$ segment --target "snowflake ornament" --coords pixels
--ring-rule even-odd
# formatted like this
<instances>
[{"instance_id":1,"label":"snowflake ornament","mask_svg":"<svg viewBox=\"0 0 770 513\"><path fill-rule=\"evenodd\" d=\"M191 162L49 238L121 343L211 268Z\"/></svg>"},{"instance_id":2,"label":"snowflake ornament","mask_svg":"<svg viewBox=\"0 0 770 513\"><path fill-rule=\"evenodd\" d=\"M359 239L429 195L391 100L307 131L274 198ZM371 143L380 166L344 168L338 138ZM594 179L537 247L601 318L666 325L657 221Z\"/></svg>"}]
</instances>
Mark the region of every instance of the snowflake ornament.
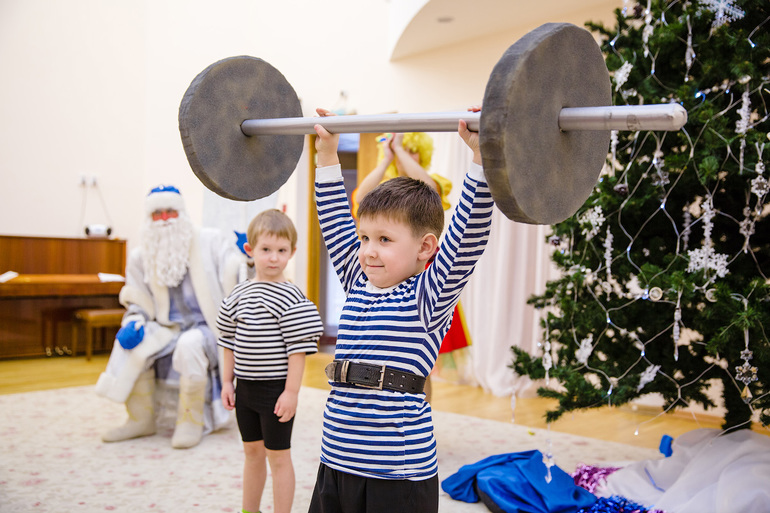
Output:
<instances>
[{"instance_id":1,"label":"snowflake ornament","mask_svg":"<svg viewBox=\"0 0 770 513\"><path fill-rule=\"evenodd\" d=\"M734 4L735 0L698 0L702 10L705 10L711 12L716 16L712 24L712 31L727 23L744 18L745 12Z\"/></svg>"},{"instance_id":2,"label":"snowflake ornament","mask_svg":"<svg viewBox=\"0 0 770 513\"><path fill-rule=\"evenodd\" d=\"M750 364L748 361L744 361L744 363L740 366L735 366L736 374L736 379L741 382L746 386L753 382L758 380L757 373L758 369Z\"/></svg>"},{"instance_id":3,"label":"snowflake ornament","mask_svg":"<svg viewBox=\"0 0 770 513\"><path fill-rule=\"evenodd\" d=\"M687 272L692 273L701 270L711 270L715 271L718 277L723 278L728 272L727 268L728 260L728 255L716 253L713 247L704 247L702 248L688 251L689 265L688 263Z\"/></svg>"},{"instance_id":4,"label":"snowflake ornament","mask_svg":"<svg viewBox=\"0 0 770 513\"><path fill-rule=\"evenodd\" d=\"M770 190L770 186L767 181L764 177L760 175L753 179L751 183L751 192L756 195L759 199L763 198Z\"/></svg>"}]
</instances>

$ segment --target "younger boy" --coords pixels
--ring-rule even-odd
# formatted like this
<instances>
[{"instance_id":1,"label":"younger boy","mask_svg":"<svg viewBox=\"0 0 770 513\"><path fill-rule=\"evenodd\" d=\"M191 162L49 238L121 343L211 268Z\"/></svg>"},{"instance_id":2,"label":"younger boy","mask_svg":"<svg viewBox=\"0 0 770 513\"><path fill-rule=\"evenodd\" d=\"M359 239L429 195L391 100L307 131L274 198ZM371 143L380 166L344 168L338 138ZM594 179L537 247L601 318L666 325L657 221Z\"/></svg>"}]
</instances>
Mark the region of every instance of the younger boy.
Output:
<instances>
[{"instance_id":1,"label":"younger boy","mask_svg":"<svg viewBox=\"0 0 770 513\"><path fill-rule=\"evenodd\" d=\"M488 240L493 202L483 174L477 134L470 132L461 120L457 131L473 152L473 163L463 185L462 195L442 244L438 243L445 219L439 194L423 182L402 176L380 184L362 199L358 212L358 230L351 214L342 180L337 151L338 137L330 134L320 121L315 127L317 138L316 200L321 228L329 254L347 296L339 324L334 361L326 370L332 388L325 407L320 466L309 512L320 513L413 511L423 513L438 512L437 456L430 407L423 392L424 382L433 366L459 296ZM435 262L425 270L426 262L437 252ZM319 116L330 115L325 109L318 109Z\"/></svg>"},{"instance_id":2,"label":"younger boy","mask_svg":"<svg viewBox=\"0 0 770 513\"><path fill-rule=\"evenodd\" d=\"M217 322L221 335L217 343L224 348L222 403L228 409L235 409L245 453L242 508L244 513L258 513L267 474L265 459L269 462L273 480L274 512L290 513L294 495L295 478L290 451L291 434L305 362L305 355L317 352L317 342L324 328L315 305L304 296L298 287L286 280L283 271L296 250L297 233L289 217L277 210L268 210L257 215L249 225L244 250L254 259L254 279L240 283L222 303ZM236 390L233 385L234 377L238 380Z\"/></svg>"}]
</instances>

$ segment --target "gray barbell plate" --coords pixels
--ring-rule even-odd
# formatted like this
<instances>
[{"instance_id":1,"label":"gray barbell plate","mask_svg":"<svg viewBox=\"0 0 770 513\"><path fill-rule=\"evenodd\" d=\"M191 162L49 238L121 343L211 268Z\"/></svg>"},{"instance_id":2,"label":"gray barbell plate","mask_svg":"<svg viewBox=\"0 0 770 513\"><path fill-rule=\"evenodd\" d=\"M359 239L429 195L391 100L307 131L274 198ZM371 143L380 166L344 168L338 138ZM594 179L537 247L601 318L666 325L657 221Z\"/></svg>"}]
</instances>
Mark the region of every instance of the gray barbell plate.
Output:
<instances>
[{"instance_id":1,"label":"gray barbell plate","mask_svg":"<svg viewBox=\"0 0 770 513\"><path fill-rule=\"evenodd\" d=\"M268 196L286 182L295 169L303 151L304 139L302 135L287 136L283 135L248 137L241 132L240 124L247 119L301 117L301 105L295 91L280 72L263 60L245 55L221 60L207 67L192 81L183 98L179 110L179 128L185 152L190 166L203 184L218 195L234 200L249 201Z\"/></svg>"},{"instance_id":2,"label":"gray barbell plate","mask_svg":"<svg viewBox=\"0 0 770 513\"><path fill-rule=\"evenodd\" d=\"M509 48L493 69L486 87L480 119L480 145L485 175L497 207L511 220L532 224L555 224L572 216L585 202L597 182L609 148L610 132L605 130L561 132L558 120L561 108L611 105L612 98L609 74L599 46L587 30L565 23L548 23L528 33Z\"/></svg>"}]
</instances>

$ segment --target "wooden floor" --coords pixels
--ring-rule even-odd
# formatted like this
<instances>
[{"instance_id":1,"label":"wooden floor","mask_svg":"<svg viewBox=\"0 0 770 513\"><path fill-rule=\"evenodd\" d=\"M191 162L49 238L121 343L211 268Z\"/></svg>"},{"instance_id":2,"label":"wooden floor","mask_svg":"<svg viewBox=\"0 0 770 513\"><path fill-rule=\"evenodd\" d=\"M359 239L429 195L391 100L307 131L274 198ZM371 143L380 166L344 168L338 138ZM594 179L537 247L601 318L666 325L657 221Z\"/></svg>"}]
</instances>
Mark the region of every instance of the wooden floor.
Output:
<instances>
[{"instance_id":1,"label":"wooden floor","mask_svg":"<svg viewBox=\"0 0 770 513\"><path fill-rule=\"evenodd\" d=\"M602 408L567 414L551 425L550 430L649 448L657 448L663 435L667 434L675 438L686 432L700 427L719 428L719 420L712 418L692 418L679 414L658 415L653 411L635 411L630 407ZM94 385L106 365L108 355L102 354L87 362L84 356L72 357L67 356L22 360L0 360L0 394L9 394L74 386ZM556 403L542 398L518 399L512 414L510 397L497 397L478 387L452 384L433 378L431 405L434 410L450 412L505 422L515 420L516 424L537 428L547 428L542 415ZM322 369L333 357L326 351L308 357L302 385L324 389L330 389ZM768 433L766 429L759 428L759 432Z\"/></svg>"}]
</instances>

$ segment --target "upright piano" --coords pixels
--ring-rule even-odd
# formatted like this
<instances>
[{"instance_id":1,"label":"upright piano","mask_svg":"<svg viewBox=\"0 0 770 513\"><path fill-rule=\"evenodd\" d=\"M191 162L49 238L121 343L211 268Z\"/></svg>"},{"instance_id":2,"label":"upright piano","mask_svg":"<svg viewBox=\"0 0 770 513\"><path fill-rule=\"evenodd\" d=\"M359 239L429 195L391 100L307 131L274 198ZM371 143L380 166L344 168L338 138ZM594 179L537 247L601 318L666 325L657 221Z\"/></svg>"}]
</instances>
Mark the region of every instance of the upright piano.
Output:
<instances>
[{"instance_id":1,"label":"upright piano","mask_svg":"<svg viewBox=\"0 0 770 513\"><path fill-rule=\"evenodd\" d=\"M90 238L38 237L0 235L0 273L13 272L19 275L0 284L0 359L31 357L59 354L66 354L67 348L72 347L70 323L74 311L81 308L119 308L118 295L123 283L119 281L105 281L99 274L123 276L126 264L126 241L118 239Z\"/></svg>"}]
</instances>

